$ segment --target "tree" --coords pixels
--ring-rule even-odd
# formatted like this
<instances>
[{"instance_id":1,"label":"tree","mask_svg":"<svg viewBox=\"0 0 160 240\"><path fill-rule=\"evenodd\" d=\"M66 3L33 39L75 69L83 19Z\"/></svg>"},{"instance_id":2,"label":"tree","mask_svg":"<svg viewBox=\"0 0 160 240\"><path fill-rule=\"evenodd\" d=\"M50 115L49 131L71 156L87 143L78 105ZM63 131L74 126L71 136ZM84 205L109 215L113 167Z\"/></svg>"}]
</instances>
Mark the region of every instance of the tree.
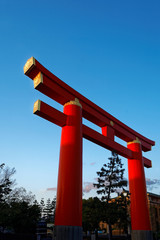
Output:
<instances>
[{"instance_id":1,"label":"tree","mask_svg":"<svg viewBox=\"0 0 160 240\"><path fill-rule=\"evenodd\" d=\"M52 209L53 219L53 223L55 219L56 203L56 196L55 196L51 203Z\"/></svg>"},{"instance_id":2,"label":"tree","mask_svg":"<svg viewBox=\"0 0 160 240\"><path fill-rule=\"evenodd\" d=\"M118 207L116 203L116 201L111 200L111 195L112 193L116 193L118 188L119 189L123 187L123 186L127 186L127 182L123 177L125 169L123 167L123 163L122 165L121 160L116 153L112 152L112 155L109 159L108 157L109 161L108 163L103 165L103 166L99 172L97 172L98 177L97 182L97 183L92 184L98 189L97 193L102 195L101 200L103 201L104 205L104 209L102 217L109 225L109 237L111 240L112 236L112 230L111 225L117 222L118 220Z\"/></svg>"},{"instance_id":3,"label":"tree","mask_svg":"<svg viewBox=\"0 0 160 240\"><path fill-rule=\"evenodd\" d=\"M41 216L42 219L44 217L44 213L45 205L44 198L42 198L40 202Z\"/></svg>"},{"instance_id":4,"label":"tree","mask_svg":"<svg viewBox=\"0 0 160 240\"><path fill-rule=\"evenodd\" d=\"M38 205L36 204L30 204L29 202L25 201L20 201L22 202L17 201L13 201L10 205L10 216L9 218L10 226L14 229L15 233L19 233L28 234L28 233L32 234L36 232L36 228L37 222L40 217L40 209Z\"/></svg>"},{"instance_id":5,"label":"tree","mask_svg":"<svg viewBox=\"0 0 160 240\"><path fill-rule=\"evenodd\" d=\"M1 211L0 218L0 226L4 229L8 228L14 230L15 233L35 233L36 229L36 225L38 220L40 217L40 209L39 205L35 202L33 202L34 195L33 197L30 192L27 196L26 190L20 187L19 192L16 188L17 196L16 198L14 194L12 195L10 194L11 198L7 197L6 201L0 202L0 213ZM25 193L24 197L23 193ZM14 196L13 198L11 197Z\"/></svg>"},{"instance_id":6,"label":"tree","mask_svg":"<svg viewBox=\"0 0 160 240\"><path fill-rule=\"evenodd\" d=\"M86 233L87 230L92 231L99 228L99 223L101 220L100 213L102 210L102 205L100 199L99 200L96 196L95 198L83 199L82 204L83 202L82 221L83 231L85 231Z\"/></svg>"},{"instance_id":7,"label":"tree","mask_svg":"<svg viewBox=\"0 0 160 240\"><path fill-rule=\"evenodd\" d=\"M14 187L15 182L16 181L12 179L12 176L16 173L15 168L10 169L9 167L5 167L5 164L4 163L0 165L0 202L4 202L6 198L10 193L12 190L13 185Z\"/></svg>"},{"instance_id":8,"label":"tree","mask_svg":"<svg viewBox=\"0 0 160 240\"><path fill-rule=\"evenodd\" d=\"M56 201L56 197L51 201L49 197L47 200L46 205L45 207L44 201L41 200L41 204L43 204L43 216L46 220L48 223L54 222L55 213Z\"/></svg>"},{"instance_id":9,"label":"tree","mask_svg":"<svg viewBox=\"0 0 160 240\"><path fill-rule=\"evenodd\" d=\"M8 228L12 229L17 233L34 233L36 229L36 224L40 216L40 209L37 203L35 201L34 203L35 197L31 192L27 193L27 191L23 188L14 188L15 184L15 180L12 178L15 173L15 169L13 168L11 169L3 164L1 164L0 167L0 213L1 211L0 218L0 225L2 229Z\"/></svg>"},{"instance_id":10,"label":"tree","mask_svg":"<svg viewBox=\"0 0 160 240\"><path fill-rule=\"evenodd\" d=\"M15 202L26 202L30 204L32 204L35 200L35 195L32 194L32 192L27 192L25 188L21 187L17 187L19 188L15 188L11 190L9 194L5 197L5 201L8 203Z\"/></svg>"},{"instance_id":11,"label":"tree","mask_svg":"<svg viewBox=\"0 0 160 240\"><path fill-rule=\"evenodd\" d=\"M12 190L13 185L14 187L15 180L12 179L13 174L14 176L15 170L14 168L10 169L9 167L5 167L5 165L4 163L0 165L0 213L1 211L0 218L0 226L4 229L8 223L9 222L9 218L10 206L8 204L6 199L7 199L10 194Z\"/></svg>"}]
</instances>

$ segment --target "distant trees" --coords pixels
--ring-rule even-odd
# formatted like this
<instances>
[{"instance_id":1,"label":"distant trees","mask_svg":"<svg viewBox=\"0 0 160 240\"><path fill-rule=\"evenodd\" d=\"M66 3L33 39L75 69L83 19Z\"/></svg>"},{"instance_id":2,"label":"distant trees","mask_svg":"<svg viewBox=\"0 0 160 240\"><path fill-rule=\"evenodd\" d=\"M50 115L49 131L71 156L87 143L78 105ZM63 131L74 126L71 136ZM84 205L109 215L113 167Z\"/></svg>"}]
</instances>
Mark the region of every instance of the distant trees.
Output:
<instances>
[{"instance_id":1,"label":"distant trees","mask_svg":"<svg viewBox=\"0 0 160 240\"><path fill-rule=\"evenodd\" d=\"M5 230L9 231L9 230L15 233L31 234L36 233L37 222L42 218L48 223L53 223L54 221L56 198L52 200L48 199L45 204L44 199L41 199L39 204L31 192L27 192L23 187L17 188L15 186L15 179L13 178L16 171L15 168L10 168L5 166L5 164L1 164L0 167L0 227L2 232Z\"/></svg>"},{"instance_id":2,"label":"distant trees","mask_svg":"<svg viewBox=\"0 0 160 240\"><path fill-rule=\"evenodd\" d=\"M13 168L5 167L5 164L1 164L0 167L0 225L1 229L8 229L12 230L16 233L35 233L36 227L37 222L40 216L40 208L38 204L34 201L35 199L34 194L33 196L31 192L27 193L25 189L23 188L14 188L15 184L15 179L14 181L13 176L15 173L15 169Z\"/></svg>"},{"instance_id":3,"label":"distant trees","mask_svg":"<svg viewBox=\"0 0 160 240\"><path fill-rule=\"evenodd\" d=\"M1 229L6 230L4 229L9 229L16 233L21 233L25 234L25 233L29 234L36 233L36 229L37 223L42 217L47 222L54 222L55 209L56 201L55 197L52 202L49 198L45 205L44 199L41 199L41 202L39 203L35 200L35 196L31 192L27 192L23 187L19 188L15 188L15 179L13 179L14 175L16 171L15 168L10 168L5 166L5 164L1 164L0 167L0 225Z\"/></svg>"},{"instance_id":4,"label":"distant trees","mask_svg":"<svg viewBox=\"0 0 160 240\"><path fill-rule=\"evenodd\" d=\"M47 200L45 205L45 203L43 198L41 199L40 204L41 213L41 217L46 220L47 223L52 223L54 222L55 214L56 201L56 197L51 201L49 197Z\"/></svg>"},{"instance_id":5,"label":"distant trees","mask_svg":"<svg viewBox=\"0 0 160 240\"><path fill-rule=\"evenodd\" d=\"M15 173L15 168L10 169L9 167L5 167L5 164L1 164L0 167L0 202L4 202L6 198L6 196L7 198L12 190L12 188L15 182L16 181L12 179L12 177Z\"/></svg>"},{"instance_id":6,"label":"distant trees","mask_svg":"<svg viewBox=\"0 0 160 240\"><path fill-rule=\"evenodd\" d=\"M28 233L32 234L36 232L36 230L37 222L40 216L40 210L38 205L34 203L32 203L25 201L14 201L9 204L9 215L6 224L7 228L11 228L13 229L15 233L24 233L22 234Z\"/></svg>"}]
</instances>

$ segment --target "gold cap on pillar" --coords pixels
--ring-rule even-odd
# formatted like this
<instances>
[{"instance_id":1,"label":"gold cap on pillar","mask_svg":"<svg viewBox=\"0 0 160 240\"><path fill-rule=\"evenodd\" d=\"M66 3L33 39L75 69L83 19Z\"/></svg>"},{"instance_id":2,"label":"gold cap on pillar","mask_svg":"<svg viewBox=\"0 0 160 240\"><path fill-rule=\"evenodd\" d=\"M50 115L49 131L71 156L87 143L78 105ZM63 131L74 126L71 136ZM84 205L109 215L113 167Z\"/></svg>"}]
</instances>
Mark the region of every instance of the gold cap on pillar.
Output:
<instances>
[{"instance_id":1,"label":"gold cap on pillar","mask_svg":"<svg viewBox=\"0 0 160 240\"><path fill-rule=\"evenodd\" d=\"M127 145L134 143L138 143L141 144L140 140L136 137L136 139L132 141L127 143Z\"/></svg>"},{"instance_id":2,"label":"gold cap on pillar","mask_svg":"<svg viewBox=\"0 0 160 240\"><path fill-rule=\"evenodd\" d=\"M64 104L64 107L68 105L76 105L81 107L82 109L82 106L77 98L74 99L76 100L71 100L71 101Z\"/></svg>"}]
</instances>

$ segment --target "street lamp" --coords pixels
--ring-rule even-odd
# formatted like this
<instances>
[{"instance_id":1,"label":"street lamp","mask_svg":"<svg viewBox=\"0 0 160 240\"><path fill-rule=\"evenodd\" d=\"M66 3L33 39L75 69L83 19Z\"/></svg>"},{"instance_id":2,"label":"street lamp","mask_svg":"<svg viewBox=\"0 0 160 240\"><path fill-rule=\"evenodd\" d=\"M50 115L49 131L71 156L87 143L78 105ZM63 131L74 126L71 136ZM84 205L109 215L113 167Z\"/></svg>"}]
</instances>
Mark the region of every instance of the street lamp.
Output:
<instances>
[{"instance_id":1,"label":"street lamp","mask_svg":"<svg viewBox=\"0 0 160 240\"><path fill-rule=\"evenodd\" d=\"M126 191L122 191L124 192L122 193L126 200L127 194L127 192Z\"/></svg>"},{"instance_id":2,"label":"street lamp","mask_svg":"<svg viewBox=\"0 0 160 240\"><path fill-rule=\"evenodd\" d=\"M128 214L128 210L127 206L129 202L128 203L126 202L130 200L129 199L130 193L127 191L125 191L124 188L122 194L124 198L124 202L125 214L125 219L127 220L125 228L125 231L127 235L127 240L128 238L128 230L129 224L128 226L129 222L129 218L127 212Z\"/></svg>"}]
</instances>

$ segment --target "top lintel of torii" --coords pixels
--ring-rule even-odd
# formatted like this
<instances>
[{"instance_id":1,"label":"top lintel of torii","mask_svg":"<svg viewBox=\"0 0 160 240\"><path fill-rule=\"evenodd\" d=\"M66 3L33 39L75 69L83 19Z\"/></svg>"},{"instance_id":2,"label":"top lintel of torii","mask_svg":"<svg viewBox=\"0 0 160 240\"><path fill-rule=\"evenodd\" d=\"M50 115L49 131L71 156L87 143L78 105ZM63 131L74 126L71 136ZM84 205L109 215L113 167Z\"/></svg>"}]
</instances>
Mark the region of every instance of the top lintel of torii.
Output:
<instances>
[{"instance_id":1,"label":"top lintel of torii","mask_svg":"<svg viewBox=\"0 0 160 240\"><path fill-rule=\"evenodd\" d=\"M104 147L110 150L116 150L118 154L119 154L125 157L131 157L128 149L119 144L114 141L114 135L121 139L127 142L131 142L137 139L140 141L142 148L143 152L150 151L155 142L143 136L126 125L98 106L69 86L53 74L43 66L33 57L29 58L24 67L24 73L30 78L34 81L34 88L61 104L63 105L71 100L77 98L82 106L82 116L86 119L92 122L102 128L102 134L99 133L88 127L83 124L83 137ZM52 118L52 122L60 126L62 125L61 119L63 119L63 125L65 121L64 114L46 104L39 100L39 106L42 105L44 113L42 113L42 109L39 108L36 112L35 110L34 113L48 120ZM53 116L56 110L56 116L58 119L54 119L54 116L43 117L50 113L45 112L47 108L52 108ZM151 167L151 160L144 158L144 165L147 167ZM107 128L107 131L104 129ZM58 112L58 117L57 116Z\"/></svg>"}]
</instances>

